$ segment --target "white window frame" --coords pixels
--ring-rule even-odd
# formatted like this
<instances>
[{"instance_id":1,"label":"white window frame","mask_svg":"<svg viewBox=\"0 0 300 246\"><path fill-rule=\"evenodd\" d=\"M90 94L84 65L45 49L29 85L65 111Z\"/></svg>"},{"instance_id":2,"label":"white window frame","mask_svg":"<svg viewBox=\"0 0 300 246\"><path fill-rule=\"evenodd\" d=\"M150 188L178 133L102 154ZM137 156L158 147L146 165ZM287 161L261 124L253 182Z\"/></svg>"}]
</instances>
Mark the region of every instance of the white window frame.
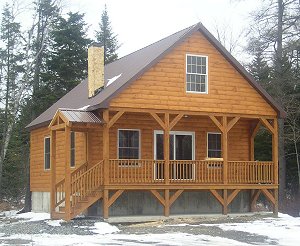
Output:
<instances>
[{"instance_id":1,"label":"white window frame","mask_svg":"<svg viewBox=\"0 0 300 246\"><path fill-rule=\"evenodd\" d=\"M209 79L208 74L208 69L209 63L208 56L204 55L192 54L186 54L185 65L186 70L185 71L185 89L186 93L204 94L208 94L208 89L209 91L208 84L209 84L208 77ZM188 73L187 70L187 58L188 56L205 57L206 59L206 90L205 92L197 91L187 91L187 74L192 74L203 75L205 74L192 73Z\"/></svg>"},{"instance_id":2,"label":"white window frame","mask_svg":"<svg viewBox=\"0 0 300 246\"><path fill-rule=\"evenodd\" d=\"M51 170L51 140L50 136L45 136L44 139L44 171L48 171ZM50 154L49 167L50 168L46 168L46 145L45 143L46 139L49 139L50 145L49 156Z\"/></svg>"},{"instance_id":3,"label":"white window frame","mask_svg":"<svg viewBox=\"0 0 300 246\"><path fill-rule=\"evenodd\" d=\"M208 138L209 134L216 134L221 135L221 133L219 132L207 132L206 146L207 148L206 147L207 151L207 153L206 157L207 155L206 159L212 159L217 160L215 159L222 160L223 160L223 157L218 158L214 157L209 157L208 154ZM223 156L222 142L221 145L221 156ZM222 136L221 137L222 139Z\"/></svg>"},{"instance_id":4,"label":"white window frame","mask_svg":"<svg viewBox=\"0 0 300 246\"><path fill-rule=\"evenodd\" d=\"M173 134L176 135L188 135L192 136L192 160L195 160L195 132L191 131L171 131L170 130L169 135ZM156 148L157 139L156 135L159 134L164 134L164 131L160 130L154 130L154 147L153 145L154 151L154 160L157 160L156 151L157 153ZM174 142L174 150L173 148L174 158L176 155L176 145ZM174 160L176 160L175 157Z\"/></svg>"},{"instance_id":5,"label":"white window frame","mask_svg":"<svg viewBox=\"0 0 300 246\"><path fill-rule=\"evenodd\" d=\"M123 129L118 129L117 132L117 159L121 159L119 157L119 131L136 131L140 134L137 135L139 135L139 139L138 154L138 159L142 158L141 157L141 130L139 129L125 129L121 128Z\"/></svg>"}]
</instances>

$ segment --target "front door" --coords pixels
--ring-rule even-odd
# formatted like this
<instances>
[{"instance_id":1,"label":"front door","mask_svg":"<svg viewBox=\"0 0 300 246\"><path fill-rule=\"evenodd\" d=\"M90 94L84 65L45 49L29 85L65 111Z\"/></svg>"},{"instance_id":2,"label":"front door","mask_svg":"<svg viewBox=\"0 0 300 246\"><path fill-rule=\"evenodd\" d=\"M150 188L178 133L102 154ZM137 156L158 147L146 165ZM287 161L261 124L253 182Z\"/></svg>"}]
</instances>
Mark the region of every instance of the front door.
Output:
<instances>
[{"instance_id":1,"label":"front door","mask_svg":"<svg viewBox=\"0 0 300 246\"><path fill-rule=\"evenodd\" d=\"M194 160L195 144L194 136L195 136L194 132L172 131L170 133L170 160L189 160ZM191 179L193 176L194 164L190 162L173 162L171 161L170 166L170 179ZM164 160L163 139L163 131L154 131L154 160ZM163 179L163 168L162 164L157 163L156 168L155 175L157 179Z\"/></svg>"}]
</instances>

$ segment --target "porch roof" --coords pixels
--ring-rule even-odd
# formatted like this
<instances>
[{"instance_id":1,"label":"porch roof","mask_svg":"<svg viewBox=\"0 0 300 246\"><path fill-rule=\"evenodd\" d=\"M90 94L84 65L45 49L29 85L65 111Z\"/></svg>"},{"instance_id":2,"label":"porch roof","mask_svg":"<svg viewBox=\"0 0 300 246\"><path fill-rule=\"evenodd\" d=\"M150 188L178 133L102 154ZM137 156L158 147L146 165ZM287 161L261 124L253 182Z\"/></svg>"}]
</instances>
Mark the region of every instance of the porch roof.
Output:
<instances>
[{"instance_id":1,"label":"porch roof","mask_svg":"<svg viewBox=\"0 0 300 246\"><path fill-rule=\"evenodd\" d=\"M76 123L97 123L102 124L103 122L103 120L101 119L95 114L93 112L75 109L59 109L60 112L66 117L69 122Z\"/></svg>"},{"instance_id":2,"label":"porch roof","mask_svg":"<svg viewBox=\"0 0 300 246\"><path fill-rule=\"evenodd\" d=\"M49 125L49 127L51 127L55 126L56 128L59 127L61 121L68 125L75 124L80 123L78 124L93 125L98 125L103 123L103 120L98 116L92 112L79 109L58 109Z\"/></svg>"}]
</instances>

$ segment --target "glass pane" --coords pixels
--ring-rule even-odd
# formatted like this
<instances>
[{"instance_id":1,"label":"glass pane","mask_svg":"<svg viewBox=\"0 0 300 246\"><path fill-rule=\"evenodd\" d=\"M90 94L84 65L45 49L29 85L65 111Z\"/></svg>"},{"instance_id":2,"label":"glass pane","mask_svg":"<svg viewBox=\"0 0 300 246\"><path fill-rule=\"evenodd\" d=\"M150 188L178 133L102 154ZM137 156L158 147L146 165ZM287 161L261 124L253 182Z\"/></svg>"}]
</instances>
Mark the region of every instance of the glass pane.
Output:
<instances>
[{"instance_id":1,"label":"glass pane","mask_svg":"<svg viewBox=\"0 0 300 246\"><path fill-rule=\"evenodd\" d=\"M45 138L45 153L50 153L50 138Z\"/></svg>"},{"instance_id":2,"label":"glass pane","mask_svg":"<svg viewBox=\"0 0 300 246\"><path fill-rule=\"evenodd\" d=\"M196 65L192 65L192 70L191 68L192 72L192 73L196 73L197 72L196 67Z\"/></svg>"},{"instance_id":3,"label":"glass pane","mask_svg":"<svg viewBox=\"0 0 300 246\"><path fill-rule=\"evenodd\" d=\"M50 169L50 153L46 153L48 154L45 154L45 169Z\"/></svg>"},{"instance_id":4,"label":"glass pane","mask_svg":"<svg viewBox=\"0 0 300 246\"><path fill-rule=\"evenodd\" d=\"M163 142L164 135L162 134L156 134L156 160L164 160L164 149ZM170 137L169 152L169 156L170 160L174 160L174 135L171 134Z\"/></svg>"},{"instance_id":5,"label":"glass pane","mask_svg":"<svg viewBox=\"0 0 300 246\"><path fill-rule=\"evenodd\" d=\"M192 56L192 64L195 64L196 66L196 56Z\"/></svg>"},{"instance_id":6,"label":"glass pane","mask_svg":"<svg viewBox=\"0 0 300 246\"><path fill-rule=\"evenodd\" d=\"M187 64L191 64L191 56L187 56Z\"/></svg>"},{"instance_id":7,"label":"glass pane","mask_svg":"<svg viewBox=\"0 0 300 246\"><path fill-rule=\"evenodd\" d=\"M192 136L190 135L176 135L176 160L192 160L192 147L193 149L192 142Z\"/></svg>"},{"instance_id":8,"label":"glass pane","mask_svg":"<svg viewBox=\"0 0 300 246\"><path fill-rule=\"evenodd\" d=\"M156 159L159 160L163 160L164 158L163 143L163 134L156 134Z\"/></svg>"},{"instance_id":9,"label":"glass pane","mask_svg":"<svg viewBox=\"0 0 300 246\"><path fill-rule=\"evenodd\" d=\"M190 83L187 83L187 91L190 91L191 90L191 86Z\"/></svg>"},{"instance_id":10,"label":"glass pane","mask_svg":"<svg viewBox=\"0 0 300 246\"><path fill-rule=\"evenodd\" d=\"M71 148L75 148L75 132L71 132Z\"/></svg>"},{"instance_id":11,"label":"glass pane","mask_svg":"<svg viewBox=\"0 0 300 246\"><path fill-rule=\"evenodd\" d=\"M71 167L74 167L75 165L75 149L71 149L70 164Z\"/></svg>"},{"instance_id":12,"label":"glass pane","mask_svg":"<svg viewBox=\"0 0 300 246\"><path fill-rule=\"evenodd\" d=\"M208 157L215 158L220 158L221 156L221 134L209 133L208 136Z\"/></svg>"}]
</instances>

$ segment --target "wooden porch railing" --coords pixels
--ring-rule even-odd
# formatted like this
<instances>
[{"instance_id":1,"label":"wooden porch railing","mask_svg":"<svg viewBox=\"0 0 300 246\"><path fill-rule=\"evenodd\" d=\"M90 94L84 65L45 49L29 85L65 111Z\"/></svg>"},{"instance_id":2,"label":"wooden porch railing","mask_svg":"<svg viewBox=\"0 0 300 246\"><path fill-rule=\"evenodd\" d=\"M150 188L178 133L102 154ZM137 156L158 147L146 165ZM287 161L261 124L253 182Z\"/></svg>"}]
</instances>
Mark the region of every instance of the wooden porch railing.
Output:
<instances>
[{"instance_id":1,"label":"wooden porch railing","mask_svg":"<svg viewBox=\"0 0 300 246\"><path fill-rule=\"evenodd\" d=\"M103 161L101 161L86 171L81 173L79 176L77 173L76 178L74 178L71 182L71 207L75 207L78 202L82 201L90 195L99 188L100 185L103 184Z\"/></svg>"},{"instance_id":2,"label":"wooden porch railing","mask_svg":"<svg viewBox=\"0 0 300 246\"><path fill-rule=\"evenodd\" d=\"M251 184L269 184L274 183L274 163L272 162L246 161L229 161L228 164L228 183Z\"/></svg>"},{"instance_id":3,"label":"wooden porch railing","mask_svg":"<svg viewBox=\"0 0 300 246\"><path fill-rule=\"evenodd\" d=\"M164 160L124 159L114 159L110 161L110 184L141 184L160 183L164 182ZM169 164L170 172L170 183L186 183L209 184L223 184L223 161L215 160L170 160ZM274 163L272 162L239 161L228 161L228 184L269 184L273 183L274 177Z\"/></svg>"},{"instance_id":4,"label":"wooden porch railing","mask_svg":"<svg viewBox=\"0 0 300 246\"><path fill-rule=\"evenodd\" d=\"M159 183L163 182L163 172L164 164L163 166L164 161L160 161L143 159L112 159L109 161L110 173L110 178L109 180L110 184L117 184L121 183L132 184L142 184Z\"/></svg>"}]
</instances>

